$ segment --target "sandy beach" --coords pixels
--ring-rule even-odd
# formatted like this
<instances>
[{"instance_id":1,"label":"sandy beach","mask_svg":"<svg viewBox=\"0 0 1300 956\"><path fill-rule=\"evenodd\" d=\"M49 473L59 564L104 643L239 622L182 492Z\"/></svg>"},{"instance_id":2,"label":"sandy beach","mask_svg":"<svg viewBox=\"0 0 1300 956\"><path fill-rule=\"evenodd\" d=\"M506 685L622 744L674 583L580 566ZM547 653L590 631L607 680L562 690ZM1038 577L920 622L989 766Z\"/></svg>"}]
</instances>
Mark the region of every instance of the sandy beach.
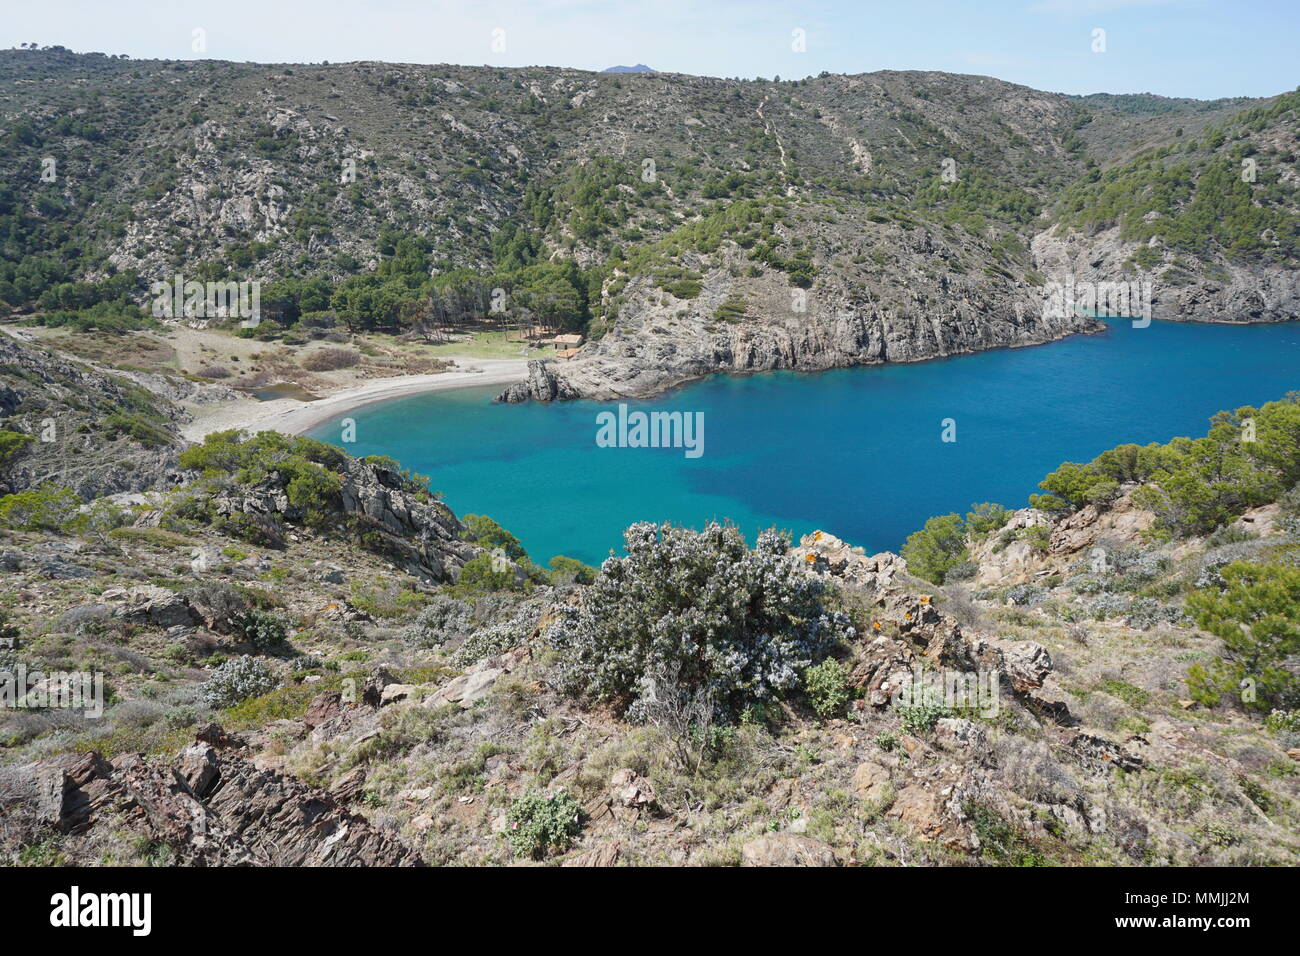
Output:
<instances>
[{"instance_id":1,"label":"sandy beach","mask_svg":"<svg viewBox=\"0 0 1300 956\"><path fill-rule=\"evenodd\" d=\"M422 393L477 386L503 385L523 380L526 376L527 359L487 359L452 357L455 369L435 374L394 376L371 380L329 392L316 401L305 402L290 398L260 401L251 397L223 404L190 408L195 420L181 427L181 432L187 440L198 441L211 432L240 427L251 432L274 430L290 434L299 434L347 411L376 403Z\"/></svg>"}]
</instances>

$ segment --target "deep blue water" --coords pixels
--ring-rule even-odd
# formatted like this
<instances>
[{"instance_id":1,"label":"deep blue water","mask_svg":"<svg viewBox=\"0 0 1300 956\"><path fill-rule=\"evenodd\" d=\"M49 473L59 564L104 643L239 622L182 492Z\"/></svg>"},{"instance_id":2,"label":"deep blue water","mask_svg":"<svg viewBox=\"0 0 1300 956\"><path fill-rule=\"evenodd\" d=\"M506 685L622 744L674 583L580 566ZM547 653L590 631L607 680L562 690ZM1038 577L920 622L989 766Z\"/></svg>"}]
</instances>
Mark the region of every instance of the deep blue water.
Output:
<instances>
[{"instance_id":1,"label":"deep blue water","mask_svg":"<svg viewBox=\"0 0 1300 956\"><path fill-rule=\"evenodd\" d=\"M1154 322L1143 330L1115 320L1106 332L1025 349L1001 350L923 363L807 373L777 372L748 376L718 376L650 401L629 402L630 409L704 412L704 455L688 460L681 449L596 447L597 412L616 408L616 403L493 405L496 387L413 396L353 411L357 441L343 445L337 419L309 433L357 455L388 454L427 476L455 512L488 514L514 533L540 564L560 552L594 564L621 545L621 530L634 520L666 520L691 526L729 517L749 535L774 524L798 535L819 527L870 550L895 549L931 515L957 511L984 500L1022 507L1041 477L1065 460L1086 461L1113 445L1203 434L1210 416L1220 409L1262 404L1300 387L1300 323L1246 326ZM956 442L941 441L942 422L955 419Z\"/></svg>"}]
</instances>

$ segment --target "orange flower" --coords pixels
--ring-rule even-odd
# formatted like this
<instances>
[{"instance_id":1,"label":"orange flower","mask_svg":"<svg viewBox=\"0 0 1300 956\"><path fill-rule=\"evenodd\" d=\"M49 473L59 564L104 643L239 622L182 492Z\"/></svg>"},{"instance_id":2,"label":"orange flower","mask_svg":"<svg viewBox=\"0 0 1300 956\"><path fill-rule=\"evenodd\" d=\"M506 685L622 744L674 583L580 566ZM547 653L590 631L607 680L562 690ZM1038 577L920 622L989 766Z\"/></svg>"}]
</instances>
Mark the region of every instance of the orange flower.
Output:
<instances>
[{"instance_id":1,"label":"orange flower","mask_svg":"<svg viewBox=\"0 0 1300 956\"><path fill-rule=\"evenodd\" d=\"M814 563L816 560L816 555L810 552L806 554L805 559L808 563Z\"/></svg>"},{"instance_id":2,"label":"orange flower","mask_svg":"<svg viewBox=\"0 0 1300 956\"><path fill-rule=\"evenodd\" d=\"M912 618L912 616L910 612L906 612L904 616L906 621L907 619L909 622Z\"/></svg>"},{"instance_id":3,"label":"orange flower","mask_svg":"<svg viewBox=\"0 0 1300 956\"><path fill-rule=\"evenodd\" d=\"M873 620L872 625L873 629L877 631L881 630L881 623L877 620Z\"/></svg>"},{"instance_id":4,"label":"orange flower","mask_svg":"<svg viewBox=\"0 0 1300 956\"><path fill-rule=\"evenodd\" d=\"M919 598L920 603L923 605L929 605L931 598L929 595L921 595Z\"/></svg>"}]
</instances>

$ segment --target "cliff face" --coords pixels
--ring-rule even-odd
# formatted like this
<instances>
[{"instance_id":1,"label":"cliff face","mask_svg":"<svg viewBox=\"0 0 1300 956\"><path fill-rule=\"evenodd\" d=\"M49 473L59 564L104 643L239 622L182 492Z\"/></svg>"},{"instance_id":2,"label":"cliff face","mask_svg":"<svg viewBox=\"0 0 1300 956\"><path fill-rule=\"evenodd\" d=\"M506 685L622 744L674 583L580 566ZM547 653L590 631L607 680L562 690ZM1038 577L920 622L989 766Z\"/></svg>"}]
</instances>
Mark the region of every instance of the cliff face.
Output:
<instances>
[{"instance_id":1,"label":"cliff face","mask_svg":"<svg viewBox=\"0 0 1300 956\"><path fill-rule=\"evenodd\" d=\"M1283 320L1298 314L1293 272L1300 263L1300 94L1204 102L1147 96L1062 96L979 76L891 71L770 83L655 73L619 75L550 68L508 69L363 63L296 66L112 60L53 51L1 51L0 211L13 226L0 258L0 303L22 311L75 307L127 297L144 302L151 281L201 277L243 282L309 279L324 284L309 295L267 289L267 315L290 324L309 311L323 322L408 331L442 323L526 325L538 319L601 339L568 364L539 365L505 400L644 396L709 373L915 361L981 349L1043 342L1091 327L1083 317L1041 317L1045 283L1151 281L1154 318L1241 322ZM27 174L48 156L58 161L53 181Z\"/></svg>"},{"instance_id":2,"label":"cliff face","mask_svg":"<svg viewBox=\"0 0 1300 956\"><path fill-rule=\"evenodd\" d=\"M1035 236L1030 246L1037 270L1054 281L1063 281L1067 275L1077 283L1105 283L1130 278L1151 283L1151 318L1167 321L1195 321L1241 323L1293 321L1300 315L1300 282L1294 269L1284 265L1259 261L1235 261L1220 257L1202 263L1194 274L1173 267L1178 257L1157 245L1124 239L1116 226L1090 238L1056 226ZM1129 265L1142 250L1156 250L1157 267L1140 274Z\"/></svg>"},{"instance_id":3,"label":"cliff face","mask_svg":"<svg viewBox=\"0 0 1300 956\"><path fill-rule=\"evenodd\" d=\"M712 257L684 256L682 266L701 275L699 294L682 300L643 277L633 278L622 292L626 302L612 331L567 362L533 361L527 380L505 389L499 399L509 402L586 398L648 397L685 382L719 372L754 372L782 369L810 371L893 362L914 362L988 349L1039 344L1101 327L1095 320L1077 313L1044 313L1042 289L1023 280L1030 270L1024 260L1000 255L987 244L956 235L952 230L877 224L859 217L819 211L820 217L795 212L783 231L810 254L817 279L807 291L791 284L785 274L769 269L752 269L741 248L731 243Z\"/></svg>"}]
</instances>

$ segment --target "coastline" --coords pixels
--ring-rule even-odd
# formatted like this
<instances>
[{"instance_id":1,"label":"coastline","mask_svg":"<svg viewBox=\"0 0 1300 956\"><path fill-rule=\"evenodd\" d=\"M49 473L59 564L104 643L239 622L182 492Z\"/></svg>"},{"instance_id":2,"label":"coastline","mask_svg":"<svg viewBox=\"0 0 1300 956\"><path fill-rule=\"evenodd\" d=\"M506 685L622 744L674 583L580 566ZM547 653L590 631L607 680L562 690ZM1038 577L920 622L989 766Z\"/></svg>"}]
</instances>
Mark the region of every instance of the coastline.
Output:
<instances>
[{"instance_id":1,"label":"coastline","mask_svg":"<svg viewBox=\"0 0 1300 956\"><path fill-rule=\"evenodd\" d=\"M252 432L271 430L297 435L345 412L376 403L423 393L478 386L505 385L524 380L527 373L527 359L485 359L450 357L456 367L452 371L420 375L401 375L371 380L330 392L318 400L306 402L291 398L262 401L250 397L217 405L190 407L193 420L181 426L180 431L185 440L198 442L211 432L239 428Z\"/></svg>"}]
</instances>

